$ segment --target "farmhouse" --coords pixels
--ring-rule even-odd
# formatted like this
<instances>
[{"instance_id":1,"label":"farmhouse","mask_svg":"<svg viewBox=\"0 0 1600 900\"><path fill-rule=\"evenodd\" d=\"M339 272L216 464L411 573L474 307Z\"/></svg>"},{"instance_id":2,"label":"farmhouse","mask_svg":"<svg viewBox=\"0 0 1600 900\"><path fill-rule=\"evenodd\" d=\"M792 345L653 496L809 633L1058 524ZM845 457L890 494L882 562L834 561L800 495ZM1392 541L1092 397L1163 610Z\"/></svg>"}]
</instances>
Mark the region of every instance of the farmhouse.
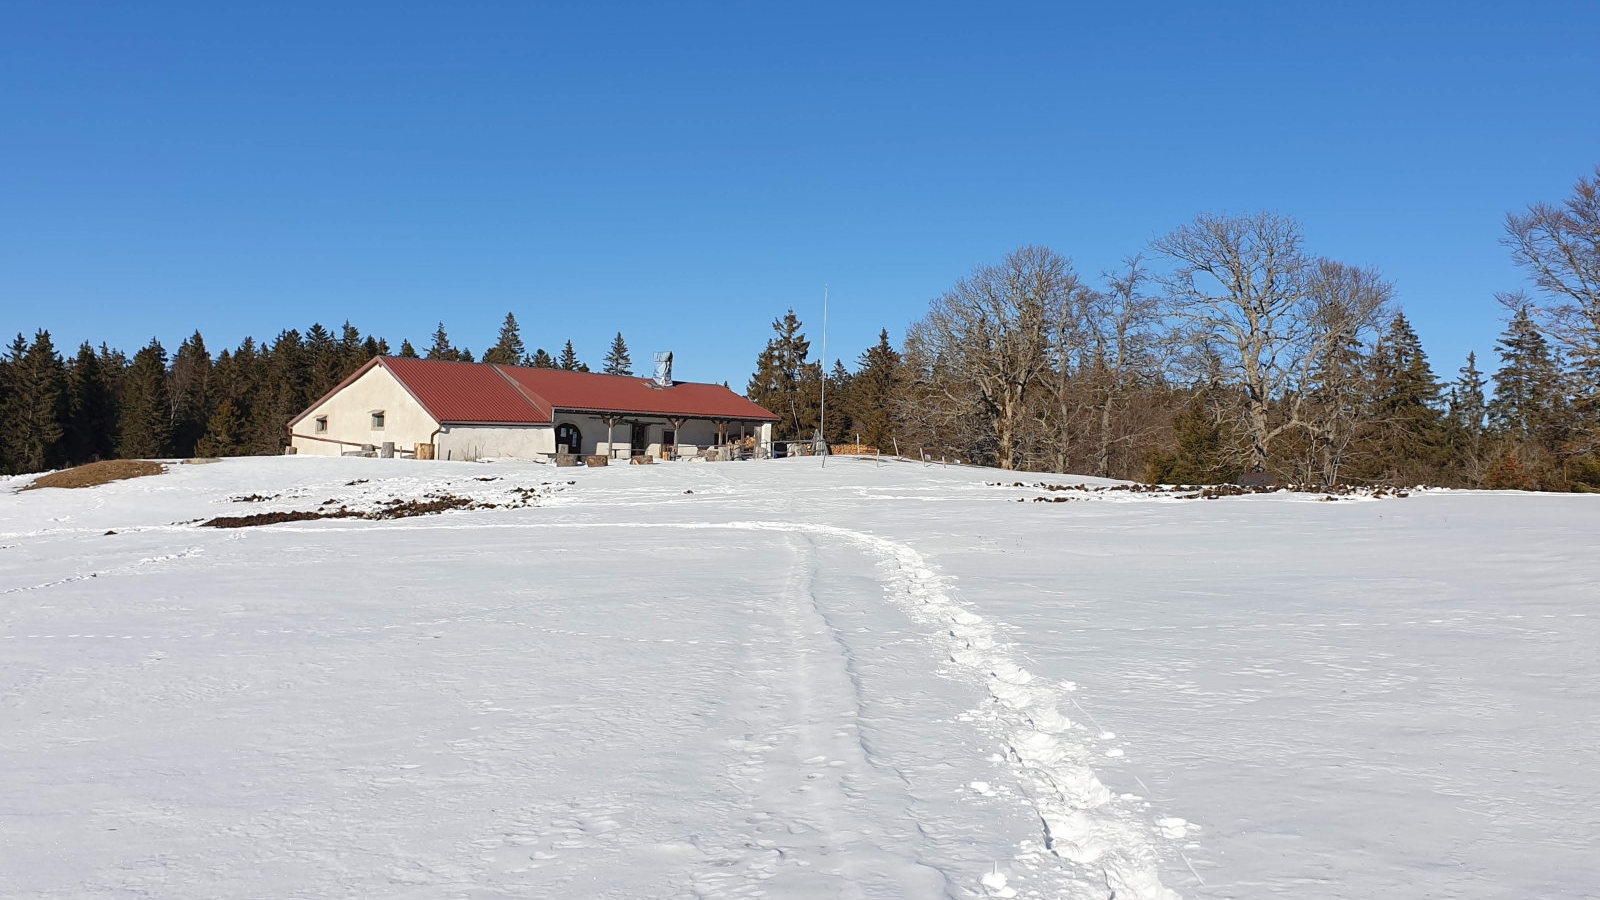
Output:
<instances>
[{"instance_id":1,"label":"farmhouse","mask_svg":"<svg viewBox=\"0 0 1600 900\"><path fill-rule=\"evenodd\" d=\"M397 453L456 460L495 457L534 459L557 455L654 456L683 455L750 436L761 445L770 445L774 414L720 385L672 381L670 354L666 354L655 378L594 374L551 369L376 356L289 423L291 453L337 455L390 446Z\"/></svg>"}]
</instances>

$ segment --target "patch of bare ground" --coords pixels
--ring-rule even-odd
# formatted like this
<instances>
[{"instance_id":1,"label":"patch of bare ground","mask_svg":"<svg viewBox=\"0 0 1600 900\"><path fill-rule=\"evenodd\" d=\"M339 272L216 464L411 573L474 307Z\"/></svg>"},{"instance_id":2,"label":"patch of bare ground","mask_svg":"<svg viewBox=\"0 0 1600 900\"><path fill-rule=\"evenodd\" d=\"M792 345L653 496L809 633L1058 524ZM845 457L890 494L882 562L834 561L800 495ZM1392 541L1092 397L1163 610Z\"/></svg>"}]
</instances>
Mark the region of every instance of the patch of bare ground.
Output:
<instances>
[{"instance_id":1,"label":"patch of bare ground","mask_svg":"<svg viewBox=\"0 0 1600 900\"><path fill-rule=\"evenodd\" d=\"M1155 485L1135 483L1090 487L1086 484L1054 484L1042 482L1027 485L1019 481L1009 484L998 482L985 483L989 486L1039 489L1049 492L1069 491L1081 495L1100 494L1121 492L1169 495L1179 499L1217 499L1226 497L1283 492L1324 494L1322 501L1336 501L1341 497L1408 498L1410 490L1386 486L1335 485L1327 486L1288 483L1265 485ZM1081 496L1057 496L1053 497L1033 497L1033 502L1068 502L1075 499L1086 499ZM1020 498L1015 502L1026 502L1026 498Z\"/></svg>"},{"instance_id":2,"label":"patch of bare ground","mask_svg":"<svg viewBox=\"0 0 1600 900\"><path fill-rule=\"evenodd\" d=\"M45 488L79 488L96 486L114 481L163 474L167 467L160 463L142 460L108 460L88 464L40 476L22 490Z\"/></svg>"},{"instance_id":3,"label":"patch of bare ground","mask_svg":"<svg viewBox=\"0 0 1600 900\"><path fill-rule=\"evenodd\" d=\"M535 504L535 492L532 488L513 491L522 499L507 503L485 502L451 494L431 494L421 499L406 500L397 498L386 501L377 508L368 510L355 510L342 505L335 509L325 509L337 501L325 501L320 510L308 511L270 512L250 515L217 517L201 523L201 527L237 528L326 519L355 519L377 521L432 515L453 510L480 510L502 508L518 508Z\"/></svg>"}]
</instances>

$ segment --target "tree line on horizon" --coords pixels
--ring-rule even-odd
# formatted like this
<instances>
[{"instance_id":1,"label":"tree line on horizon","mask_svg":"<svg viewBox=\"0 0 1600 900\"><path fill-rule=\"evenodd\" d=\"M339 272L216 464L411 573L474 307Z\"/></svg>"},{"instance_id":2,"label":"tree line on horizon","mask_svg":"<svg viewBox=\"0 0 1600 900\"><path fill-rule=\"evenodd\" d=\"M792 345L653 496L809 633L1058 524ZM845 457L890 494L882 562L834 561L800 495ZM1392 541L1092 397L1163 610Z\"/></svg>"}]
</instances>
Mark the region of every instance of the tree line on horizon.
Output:
<instances>
[{"instance_id":1,"label":"tree line on horizon","mask_svg":"<svg viewBox=\"0 0 1600 900\"><path fill-rule=\"evenodd\" d=\"M1272 213L1226 216L1205 214L1165 235L1092 285L1064 257L1044 247L1021 247L996 264L981 266L933 301L896 349L885 330L850 370L838 359L825 374L793 311L775 321L748 387L747 396L780 415L779 439L810 439L821 429L824 383L828 400L825 438L1015 469L1187 484L1259 479L1308 484L1369 483L1600 492L1600 169L1558 205L1539 203L1507 216L1504 243L1537 289L1496 294L1507 314L1492 375L1469 353L1453 379L1441 381L1380 272L1318 256L1306 249L1298 222Z\"/></svg>"},{"instance_id":2,"label":"tree line on horizon","mask_svg":"<svg viewBox=\"0 0 1600 900\"><path fill-rule=\"evenodd\" d=\"M1505 243L1536 289L1497 294L1507 313L1492 374L1470 353L1452 380L1440 380L1382 273L1311 254L1294 219L1269 213L1197 216L1092 283L1047 247L1023 247L996 264L980 266L935 300L896 348L887 331L850 366L812 359L802 323L792 310L775 321L745 394L780 416L777 438L807 440L821 428L824 384L828 401L825 438L832 443L863 443L910 455L922 452L1008 469L1074 473L1166 483L1210 483L1254 477L1328 485L1353 482L1557 490L1600 490L1600 171L1599 167L1559 205L1539 203L1507 216ZM319 324L211 354L197 331L170 356L156 339L132 355L86 342L65 360L42 329L30 343L20 333L0 361L0 473L30 472L112 458L260 455L282 453L288 420L390 345L345 323L337 336ZM568 340L558 355L526 348L510 312L480 361L589 371ZM452 344L441 322L424 354L403 340L395 356L471 362L481 358ZM618 332L602 365L608 374L633 374L628 348Z\"/></svg>"},{"instance_id":3,"label":"tree line on horizon","mask_svg":"<svg viewBox=\"0 0 1600 900\"><path fill-rule=\"evenodd\" d=\"M46 330L37 331L31 342L19 333L0 361L0 474L27 473L109 459L280 454L287 442L286 422L377 355L465 362L478 361L470 349L454 346L441 322L423 354L406 339L395 352L386 339L365 334L346 321L337 335L318 323L303 332L288 329L269 342L249 338L213 357L199 331L183 341L171 356L156 338L130 357L121 350L83 343L71 358L63 358ZM495 344L483 353L480 361L589 372L569 340L554 358L542 348L527 354L514 314L507 313ZM606 374L632 375L632 361L621 332L617 333L601 368Z\"/></svg>"}]
</instances>

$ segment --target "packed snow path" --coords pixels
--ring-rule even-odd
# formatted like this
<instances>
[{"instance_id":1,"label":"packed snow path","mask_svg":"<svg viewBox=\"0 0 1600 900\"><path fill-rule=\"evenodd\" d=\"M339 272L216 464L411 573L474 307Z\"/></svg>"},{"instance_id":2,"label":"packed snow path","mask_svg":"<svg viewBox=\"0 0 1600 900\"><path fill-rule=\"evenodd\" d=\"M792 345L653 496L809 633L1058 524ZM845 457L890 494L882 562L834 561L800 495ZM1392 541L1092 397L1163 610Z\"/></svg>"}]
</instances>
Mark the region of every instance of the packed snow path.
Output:
<instances>
[{"instance_id":1,"label":"packed snow path","mask_svg":"<svg viewBox=\"0 0 1600 900\"><path fill-rule=\"evenodd\" d=\"M1592 836L1600 826L1597 594L1600 505L1587 498L1428 494L1404 500L1325 503L1282 495L1203 501L1099 495L1066 504L1015 504L1047 492L985 484L998 473L845 460L603 469L347 460L240 460L85 490L0 494L0 896L1096 897L1593 896L1600 877ZM230 531L196 528L194 519L448 492L500 503L532 487L540 505L383 522L336 520Z\"/></svg>"}]
</instances>

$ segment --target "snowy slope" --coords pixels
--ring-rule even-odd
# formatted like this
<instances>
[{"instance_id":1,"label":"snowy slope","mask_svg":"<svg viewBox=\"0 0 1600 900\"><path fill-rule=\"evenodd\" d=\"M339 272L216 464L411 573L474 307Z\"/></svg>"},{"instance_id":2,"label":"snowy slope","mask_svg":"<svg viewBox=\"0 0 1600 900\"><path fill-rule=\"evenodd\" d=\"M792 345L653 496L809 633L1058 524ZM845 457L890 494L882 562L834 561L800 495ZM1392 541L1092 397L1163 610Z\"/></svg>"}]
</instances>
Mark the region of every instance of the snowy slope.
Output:
<instances>
[{"instance_id":1,"label":"snowy slope","mask_svg":"<svg viewBox=\"0 0 1600 900\"><path fill-rule=\"evenodd\" d=\"M994 471L840 459L565 470L538 465L290 458L227 461L85 490L0 493L0 896L775 897L1600 897L1600 553L1600 503L1591 497L1434 493L1378 500L1280 494L1206 500L1017 487ZM340 519L218 531L197 521L268 511L363 508L442 492L502 506L390 521Z\"/></svg>"}]
</instances>

